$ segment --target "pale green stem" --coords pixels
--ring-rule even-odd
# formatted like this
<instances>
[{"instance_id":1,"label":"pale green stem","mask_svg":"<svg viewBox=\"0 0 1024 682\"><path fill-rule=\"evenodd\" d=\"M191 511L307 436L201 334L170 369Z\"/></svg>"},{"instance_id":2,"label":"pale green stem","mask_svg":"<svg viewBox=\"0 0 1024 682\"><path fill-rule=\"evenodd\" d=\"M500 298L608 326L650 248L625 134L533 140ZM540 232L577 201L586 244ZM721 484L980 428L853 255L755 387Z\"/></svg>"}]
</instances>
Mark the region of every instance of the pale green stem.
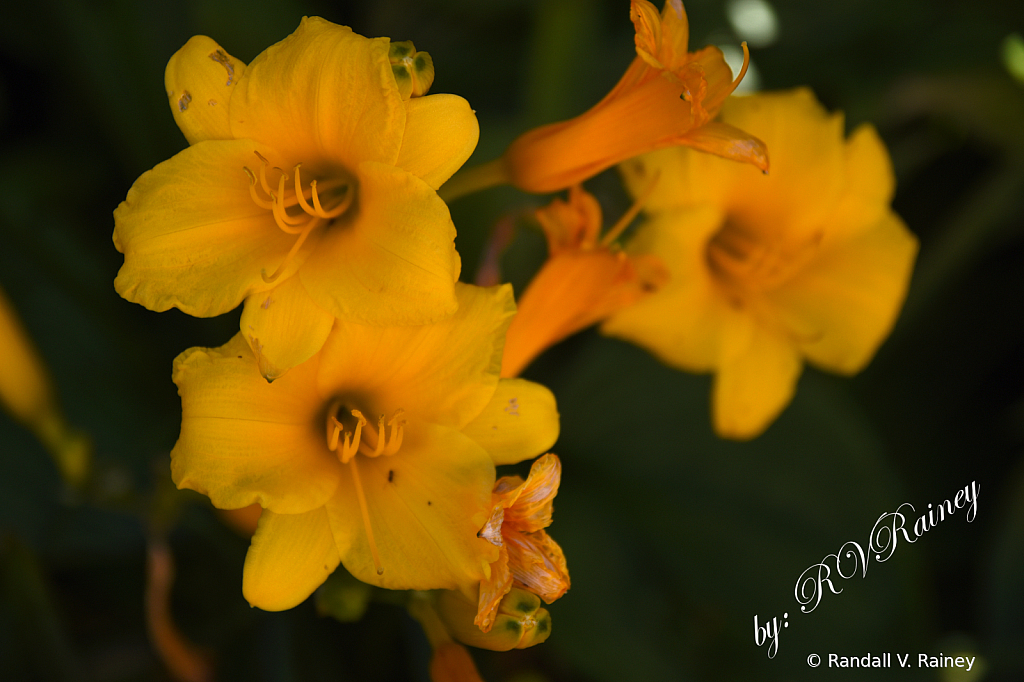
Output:
<instances>
[{"instance_id":1,"label":"pale green stem","mask_svg":"<svg viewBox=\"0 0 1024 682\"><path fill-rule=\"evenodd\" d=\"M449 202L460 197L496 186L506 184L510 181L506 174L502 157L490 162L459 171L439 189L438 194L445 202Z\"/></svg>"}]
</instances>

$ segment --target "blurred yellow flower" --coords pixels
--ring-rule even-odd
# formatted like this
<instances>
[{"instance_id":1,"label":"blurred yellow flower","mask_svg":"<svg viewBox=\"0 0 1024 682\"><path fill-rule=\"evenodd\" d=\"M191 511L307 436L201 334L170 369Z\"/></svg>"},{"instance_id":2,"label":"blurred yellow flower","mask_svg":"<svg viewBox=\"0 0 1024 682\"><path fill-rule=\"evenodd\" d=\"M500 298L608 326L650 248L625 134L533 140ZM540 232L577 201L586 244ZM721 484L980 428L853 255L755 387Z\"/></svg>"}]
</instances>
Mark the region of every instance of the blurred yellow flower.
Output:
<instances>
[{"instance_id":1,"label":"blurred yellow flower","mask_svg":"<svg viewBox=\"0 0 1024 682\"><path fill-rule=\"evenodd\" d=\"M511 144L501 159L459 174L444 192L450 198L491 185L509 183L527 192L548 193L573 186L618 163L645 152L671 146L682 145L767 169L767 152L762 141L727 123L712 122L724 100L736 87L745 73L747 61L735 81L720 49L712 46L688 54L688 22L681 0L667 0L661 13L647 0L631 0L630 16L635 28L636 57L616 86L596 105L576 118L539 127L522 135Z\"/></svg>"},{"instance_id":2,"label":"blurred yellow flower","mask_svg":"<svg viewBox=\"0 0 1024 682\"><path fill-rule=\"evenodd\" d=\"M563 551L544 529L551 524L553 504L560 483L561 463L555 454L547 454L535 461L526 482L517 476L501 477L494 486L492 512L479 535L499 548L498 558L490 565L490 573L480 584L477 613L473 622L484 633L489 632L495 623L500 602L515 584L537 595L548 605L563 595L570 588L570 580Z\"/></svg>"},{"instance_id":3,"label":"blurred yellow flower","mask_svg":"<svg viewBox=\"0 0 1024 682\"><path fill-rule=\"evenodd\" d=\"M461 269L450 215L435 191L471 154L479 137L476 118L464 99L450 95L416 97L432 80L432 63L408 43L390 43L386 38L368 39L319 18L305 18L294 34L263 52L247 67L206 36L193 37L169 62L164 79L172 113L191 146L139 178L115 213L114 244L126 257L114 285L121 296L159 312L174 306L191 315L210 316L227 312L246 300L240 327L269 380L312 356L322 345L336 316L372 324L423 324L451 316L457 305L453 287Z\"/></svg>"},{"instance_id":4,"label":"blurred yellow flower","mask_svg":"<svg viewBox=\"0 0 1024 682\"><path fill-rule=\"evenodd\" d=\"M864 368L892 327L904 300L917 249L917 241L890 207L895 182L888 154L872 126L862 125L845 141L843 115L827 113L807 89L728 99L721 120L757 134L772 150L772 174L679 148L657 151L621 166L630 192L643 192L656 172L660 179L646 206L646 219L627 248L631 253L660 255L672 274L666 288L609 318L602 329L643 346L669 364L693 372L714 372L712 407L714 428L721 436L743 440L760 434L791 400L804 360L822 369L849 375Z\"/></svg>"},{"instance_id":5,"label":"blurred yellow flower","mask_svg":"<svg viewBox=\"0 0 1024 682\"><path fill-rule=\"evenodd\" d=\"M321 351L271 385L262 379L240 334L220 349L191 348L176 359L173 377L182 399L181 437L171 453L174 483L207 494L217 508L238 509L258 502L263 510L245 562L242 591L251 604L267 610L288 609L305 599L341 562L352 575L365 582L392 589L451 589L480 581L498 549L476 535L489 516L495 464L514 463L543 451L558 437L558 417L552 393L535 383L498 377L504 333L514 309L510 287L481 288L459 284L456 288L459 306L454 316L430 326L380 327L337 320Z\"/></svg>"},{"instance_id":6,"label":"blurred yellow flower","mask_svg":"<svg viewBox=\"0 0 1024 682\"><path fill-rule=\"evenodd\" d=\"M601 238L602 210L596 199L577 184L569 190L568 202L557 198L549 205L536 211L536 216L544 231L548 242L549 257L518 299L517 312L508 330L501 376L516 377L541 352L567 337L606 318L614 312L639 300L664 285L667 275L658 258L646 255L628 256L613 243L621 229L636 216L631 210Z\"/></svg>"},{"instance_id":7,"label":"blurred yellow flower","mask_svg":"<svg viewBox=\"0 0 1024 682\"><path fill-rule=\"evenodd\" d=\"M87 437L69 427L63 416L47 369L4 292L0 289L0 405L17 420L29 428L50 452L65 482L74 486L82 485L88 475L91 461L91 446Z\"/></svg>"}]
</instances>

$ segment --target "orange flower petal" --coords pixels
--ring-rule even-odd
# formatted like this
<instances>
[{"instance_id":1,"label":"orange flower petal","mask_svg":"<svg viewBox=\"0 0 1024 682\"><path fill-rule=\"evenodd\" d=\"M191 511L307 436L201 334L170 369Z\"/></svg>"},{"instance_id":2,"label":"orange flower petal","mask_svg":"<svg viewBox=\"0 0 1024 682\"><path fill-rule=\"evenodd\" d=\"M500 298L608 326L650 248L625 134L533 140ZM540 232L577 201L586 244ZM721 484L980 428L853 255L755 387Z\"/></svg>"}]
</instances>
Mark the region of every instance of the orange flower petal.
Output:
<instances>
[{"instance_id":1,"label":"orange flower petal","mask_svg":"<svg viewBox=\"0 0 1024 682\"><path fill-rule=\"evenodd\" d=\"M558 544L543 530L533 533L510 533L505 536L509 568L515 581L521 584L549 604L563 595L570 588L570 580L564 555Z\"/></svg>"}]
</instances>

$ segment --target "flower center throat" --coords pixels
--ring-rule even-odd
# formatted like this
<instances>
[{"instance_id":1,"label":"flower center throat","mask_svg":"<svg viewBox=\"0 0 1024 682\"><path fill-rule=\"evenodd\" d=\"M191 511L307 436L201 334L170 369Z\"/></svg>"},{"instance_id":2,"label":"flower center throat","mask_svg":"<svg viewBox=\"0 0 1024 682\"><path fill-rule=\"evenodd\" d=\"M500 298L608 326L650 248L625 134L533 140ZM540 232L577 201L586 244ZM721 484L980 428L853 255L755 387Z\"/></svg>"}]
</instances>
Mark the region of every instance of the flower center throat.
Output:
<instances>
[{"instance_id":1,"label":"flower center throat","mask_svg":"<svg viewBox=\"0 0 1024 682\"><path fill-rule=\"evenodd\" d=\"M313 179L308 186L304 186L301 177L301 163L294 165L291 176L277 166L271 169L279 173L276 190L267 179L268 160L257 151L256 155L261 163L258 174L246 166L242 167L249 180L250 197L257 206L271 211L276 224L284 233L299 235L285 258L272 274L268 275L264 269L261 273L263 280L268 284L276 281L312 231L323 224L332 222L351 208L356 194L354 180L343 176L330 180L318 188L318 179Z\"/></svg>"}]
</instances>

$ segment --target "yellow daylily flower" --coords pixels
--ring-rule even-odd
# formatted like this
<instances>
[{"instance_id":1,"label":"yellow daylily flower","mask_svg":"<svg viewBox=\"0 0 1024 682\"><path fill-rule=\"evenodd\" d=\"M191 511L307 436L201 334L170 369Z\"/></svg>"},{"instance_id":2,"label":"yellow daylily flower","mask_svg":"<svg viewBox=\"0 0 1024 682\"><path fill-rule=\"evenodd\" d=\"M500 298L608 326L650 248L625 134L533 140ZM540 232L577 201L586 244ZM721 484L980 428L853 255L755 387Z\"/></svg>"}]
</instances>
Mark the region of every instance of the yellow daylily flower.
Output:
<instances>
[{"instance_id":1,"label":"yellow daylily flower","mask_svg":"<svg viewBox=\"0 0 1024 682\"><path fill-rule=\"evenodd\" d=\"M614 239L635 216L639 203L601 238L602 212L597 200L577 184L569 190L568 201L556 198L550 205L537 210L535 214L547 238L549 257L518 299L518 311L508 331L501 376L515 377L544 350L575 333L605 319L614 312L637 301L661 287L668 275L656 256L629 256L614 244Z\"/></svg>"},{"instance_id":2,"label":"yellow daylily flower","mask_svg":"<svg viewBox=\"0 0 1024 682\"><path fill-rule=\"evenodd\" d=\"M270 385L261 377L240 333L220 349L190 348L175 360L173 377L182 399L182 432L171 454L174 483L207 495L218 509L239 509L257 502L263 510L245 562L242 591L251 604L267 610L289 609L305 599L340 563L359 580L390 589L451 589L480 581L498 550L476 534L488 518L496 464L514 463L543 451L557 439L559 418L549 390L527 381L498 379L503 339L514 306L509 285L487 289L458 284L456 290L459 305L455 316L427 326L382 327L337 320L321 351Z\"/></svg>"},{"instance_id":3,"label":"yellow daylily flower","mask_svg":"<svg viewBox=\"0 0 1024 682\"><path fill-rule=\"evenodd\" d=\"M746 71L747 60L735 81L720 49L710 46L688 54L688 22L681 0L667 0L661 13L647 0L631 0L630 16L635 28L636 57L615 87L599 103L577 118L536 128L516 138L499 160L460 173L443 192L448 199L493 185L508 183L530 193L547 193L571 187L618 163L646 152L670 146L682 145L753 165L767 171L768 159L764 144L752 135L726 123L712 121L726 98L736 88Z\"/></svg>"},{"instance_id":4,"label":"yellow daylily flower","mask_svg":"<svg viewBox=\"0 0 1024 682\"><path fill-rule=\"evenodd\" d=\"M659 151L623 164L622 171L631 193L643 192L656 172L661 177L645 206L646 219L627 248L631 253L658 254L670 269L671 281L663 290L610 317L602 331L640 344L671 365L692 372L713 372L712 412L715 430L723 437L745 439L759 435L791 400L804 360L820 368L849 376L863 369L891 329L905 298L918 242L890 207L895 182L889 156L873 127L863 124L844 140L843 116L826 112L808 89L728 99L721 120L759 135L773 151L772 174L679 148Z\"/></svg>"},{"instance_id":5,"label":"yellow daylily flower","mask_svg":"<svg viewBox=\"0 0 1024 682\"><path fill-rule=\"evenodd\" d=\"M489 632L494 625L502 601L515 584L537 595L548 605L563 595L570 588L570 580L563 551L544 529L551 524L553 501L560 483L561 463L555 454L547 454L535 461L526 482L517 476L501 477L494 486L491 516L478 534L499 548L498 558L491 563L489 575L480 582L476 615L473 622L483 634Z\"/></svg>"},{"instance_id":6,"label":"yellow daylily flower","mask_svg":"<svg viewBox=\"0 0 1024 682\"><path fill-rule=\"evenodd\" d=\"M69 426L64 418L48 371L5 293L0 289L0 405L16 419L30 429L51 454L63 478L69 485L76 486L83 484L89 473L91 462L91 445L87 437Z\"/></svg>"},{"instance_id":7,"label":"yellow daylily flower","mask_svg":"<svg viewBox=\"0 0 1024 682\"><path fill-rule=\"evenodd\" d=\"M174 307L194 316L213 316L229 311L245 300L241 329L269 380L312 356L322 345L336 316L371 324L423 324L451 316L457 305L454 288L460 269L449 211L435 192L473 152L478 138L477 119L463 98L444 94L418 97L432 81L432 62L409 43L391 43L385 38L368 39L316 17L304 19L295 33L244 65L208 37L195 36L168 62L165 80L171 111L191 146L141 176L115 212L114 244L126 257L114 285L122 296L158 312Z\"/></svg>"}]
</instances>

